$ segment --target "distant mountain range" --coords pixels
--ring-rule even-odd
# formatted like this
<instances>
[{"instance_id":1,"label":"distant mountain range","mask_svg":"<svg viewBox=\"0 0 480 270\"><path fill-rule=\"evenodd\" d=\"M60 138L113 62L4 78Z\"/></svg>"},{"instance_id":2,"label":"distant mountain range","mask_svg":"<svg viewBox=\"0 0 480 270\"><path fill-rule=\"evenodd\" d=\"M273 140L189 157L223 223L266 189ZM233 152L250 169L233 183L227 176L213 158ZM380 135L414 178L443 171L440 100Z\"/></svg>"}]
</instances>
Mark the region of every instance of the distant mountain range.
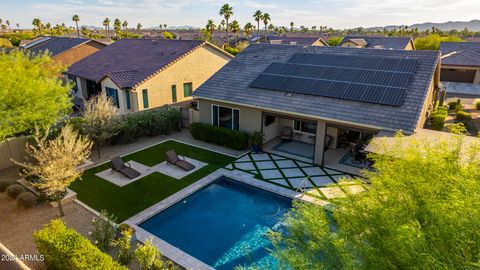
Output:
<instances>
[{"instance_id":1,"label":"distant mountain range","mask_svg":"<svg viewBox=\"0 0 480 270\"><path fill-rule=\"evenodd\" d=\"M417 28L421 31L429 30L433 27L437 28L441 30L454 30L452 29L461 30L467 28L472 31L480 31L480 20L472 20L470 21L450 21L442 23L434 23L430 22L414 24L412 25L408 25L408 28L412 29ZM382 30L385 28L391 30L395 28L398 29L405 25L391 25L383 27L375 27L367 28L373 30Z\"/></svg>"}]
</instances>

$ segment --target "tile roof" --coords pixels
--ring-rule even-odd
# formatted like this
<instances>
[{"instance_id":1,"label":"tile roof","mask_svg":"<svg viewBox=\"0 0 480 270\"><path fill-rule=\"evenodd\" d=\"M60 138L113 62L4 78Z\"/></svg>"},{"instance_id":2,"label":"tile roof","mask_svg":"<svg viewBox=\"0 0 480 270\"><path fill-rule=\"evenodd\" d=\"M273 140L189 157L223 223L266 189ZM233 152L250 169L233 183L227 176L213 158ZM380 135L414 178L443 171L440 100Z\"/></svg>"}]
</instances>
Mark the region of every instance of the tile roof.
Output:
<instances>
[{"instance_id":1,"label":"tile roof","mask_svg":"<svg viewBox=\"0 0 480 270\"><path fill-rule=\"evenodd\" d=\"M37 53L48 50L52 56L58 55L77 46L92 40L85 38L56 37L45 37L39 40L35 40L23 47L33 53Z\"/></svg>"},{"instance_id":2,"label":"tile roof","mask_svg":"<svg viewBox=\"0 0 480 270\"><path fill-rule=\"evenodd\" d=\"M287 45L252 44L215 74L195 91L194 95L200 98L222 101L254 107L292 113L343 123L357 124L363 126L394 131L401 129L408 133L414 132L435 70L439 60L439 53L434 51L381 50L375 49L358 49L352 48L312 46L308 47ZM326 97L300 94L288 95L285 92L253 88L248 85L255 79L273 62L287 62L296 53L333 54L384 57L393 57L418 60L418 64L413 80L406 92L403 104L398 107L352 101Z\"/></svg>"},{"instance_id":3,"label":"tile roof","mask_svg":"<svg viewBox=\"0 0 480 270\"><path fill-rule=\"evenodd\" d=\"M276 36L272 36L268 38L272 41L278 40L283 44L289 44L296 43L293 45L304 45L308 46L312 45L317 41L320 39L320 42L326 45L326 42L325 42L318 37L294 37L288 36L280 37Z\"/></svg>"},{"instance_id":4,"label":"tile roof","mask_svg":"<svg viewBox=\"0 0 480 270\"><path fill-rule=\"evenodd\" d=\"M480 42L441 42L440 45L439 50L442 54L442 65L465 66L480 67Z\"/></svg>"},{"instance_id":5,"label":"tile roof","mask_svg":"<svg viewBox=\"0 0 480 270\"><path fill-rule=\"evenodd\" d=\"M349 40L357 40L362 39L367 41L366 48L377 48L394 49L403 50L409 43L411 41L411 37L396 37L374 36L345 36L343 39L341 44Z\"/></svg>"},{"instance_id":6,"label":"tile roof","mask_svg":"<svg viewBox=\"0 0 480 270\"><path fill-rule=\"evenodd\" d=\"M207 44L203 41L185 40L168 40L146 39L121 39L114 43L74 64L68 69L67 73L83 78L98 82L108 76L116 85L122 89L127 88L132 88L174 61L190 52L200 46Z\"/></svg>"}]
</instances>

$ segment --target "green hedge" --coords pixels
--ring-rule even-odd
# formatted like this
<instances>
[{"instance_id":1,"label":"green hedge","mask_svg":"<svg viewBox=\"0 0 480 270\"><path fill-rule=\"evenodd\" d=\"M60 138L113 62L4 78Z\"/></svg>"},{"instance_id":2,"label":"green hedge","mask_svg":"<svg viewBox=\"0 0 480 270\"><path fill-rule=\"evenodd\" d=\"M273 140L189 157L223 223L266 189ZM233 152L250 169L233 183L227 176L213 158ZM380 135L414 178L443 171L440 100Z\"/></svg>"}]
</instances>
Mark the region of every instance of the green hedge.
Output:
<instances>
[{"instance_id":1,"label":"green hedge","mask_svg":"<svg viewBox=\"0 0 480 270\"><path fill-rule=\"evenodd\" d=\"M439 130L439 131L443 130L444 126L445 120L448 114L448 110L446 107L440 106L436 108L435 109L432 114L433 121L431 125L431 128L435 130Z\"/></svg>"},{"instance_id":2,"label":"green hedge","mask_svg":"<svg viewBox=\"0 0 480 270\"><path fill-rule=\"evenodd\" d=\"M463 111L458 111L456 114L456 120L459 122L466 123L473 119L470 113Z\"/></svg>"},{"instance_id":3,"label":"green hedge","mask_svg":"<svg viewBox=\"0 0 480 270\"><path fill-rule=\"evenodd\" d=\"M190 132L192 136L196 139L215 144L223 146L237 150L242 150L248 148L248 143L249 137L246 133L234 130L224 128L202 123L193 123L190 127Z\"/></svg>"},{"instance_id":4,"label":"green hedge","mask_svg":"<svg viewBox=\"0 0 480 270\"><path fill-rule=\"evenodd\" d=\"M34 232L34 240L40 253L44 255L47 268L51 270L64 269L76 270L99 269L108 269L129 270L116 262L107 254L103 253L86 239L73 229L66 228L61 220L57 219L52 221L41 230Z\"/></svg>"}]
</instances>

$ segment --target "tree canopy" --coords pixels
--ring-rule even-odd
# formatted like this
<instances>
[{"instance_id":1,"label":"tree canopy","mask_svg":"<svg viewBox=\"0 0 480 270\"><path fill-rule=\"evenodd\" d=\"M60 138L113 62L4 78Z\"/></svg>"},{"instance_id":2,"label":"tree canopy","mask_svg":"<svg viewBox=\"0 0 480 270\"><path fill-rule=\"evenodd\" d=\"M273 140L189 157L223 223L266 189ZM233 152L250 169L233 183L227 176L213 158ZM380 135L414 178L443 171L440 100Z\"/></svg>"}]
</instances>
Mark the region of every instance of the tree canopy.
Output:
<instances>
[{"instance_id":1,"label":"tree canopy","mask_svg":"<svg viewBox=\"0 0 480 270\"><path fill-rule=\"evenodd\" d=\"M288 231L284 234L272 233L271 237L276 248L274 253L283 269L471 269L480 267L480 196L480 176L479 145L462 146L462 136L451 140L410 140L405 144L401 138L395 138L396 142L385 150L385 155L375 155L371 157L375 162L375 170L365 174L371 182L367 191L332 201L334 208L332 214L319 206L301 203L296 203L286 222Z\"/></svg>"},{"instance_id":2,"label":"tree canopy","mask_svg":"<svg viewBox=\"0 0 480 270\"><path fill-rule=\"evenodd\" d=\"M7 137L19 134L32 132L37 125L40 128L49 128L55 121L59 120L69 113L72 105L70 95L70 85L63 85L59 75L63 71L63 67L56 65L47 54L41 54L33 56L24 51L16 50L11 50L9 53L0 51L0 141Z\"/></svg>"},{"instance_id":3,"label":"tree canopy","mask_svg":"<svg viewBox=\"0 0 480 270\"><path fill-rule=\"evenodd\" d=\"M438 50L441 42L460 42L464 41L460 38L456 36L441 36L438 34L433 34L423 37L416 38L414 41L415 48L418 50Z\"/></svg>"}]
</instances>

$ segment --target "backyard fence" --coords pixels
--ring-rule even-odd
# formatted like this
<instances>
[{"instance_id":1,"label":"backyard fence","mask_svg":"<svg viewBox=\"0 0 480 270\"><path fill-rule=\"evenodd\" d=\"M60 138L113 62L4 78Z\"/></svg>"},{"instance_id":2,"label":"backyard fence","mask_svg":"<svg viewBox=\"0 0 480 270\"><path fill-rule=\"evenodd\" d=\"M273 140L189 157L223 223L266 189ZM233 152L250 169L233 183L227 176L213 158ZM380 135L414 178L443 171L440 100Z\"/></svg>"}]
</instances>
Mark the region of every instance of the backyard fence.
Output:
<instances>
[{"instance_id":1,"label":"backyard fence","mask_svg":"<svg viewBox=\"0 0 480 270\"><path fill-rule=\"evenodd\" d=\"M21 136L19 137L8 138L0 143L0 170L8 168L15 166L15 163L11 161L13 159L17 161L21 162L25 161L26 152L26 148L27 136Z\"/></svg>"}]
</instances>

